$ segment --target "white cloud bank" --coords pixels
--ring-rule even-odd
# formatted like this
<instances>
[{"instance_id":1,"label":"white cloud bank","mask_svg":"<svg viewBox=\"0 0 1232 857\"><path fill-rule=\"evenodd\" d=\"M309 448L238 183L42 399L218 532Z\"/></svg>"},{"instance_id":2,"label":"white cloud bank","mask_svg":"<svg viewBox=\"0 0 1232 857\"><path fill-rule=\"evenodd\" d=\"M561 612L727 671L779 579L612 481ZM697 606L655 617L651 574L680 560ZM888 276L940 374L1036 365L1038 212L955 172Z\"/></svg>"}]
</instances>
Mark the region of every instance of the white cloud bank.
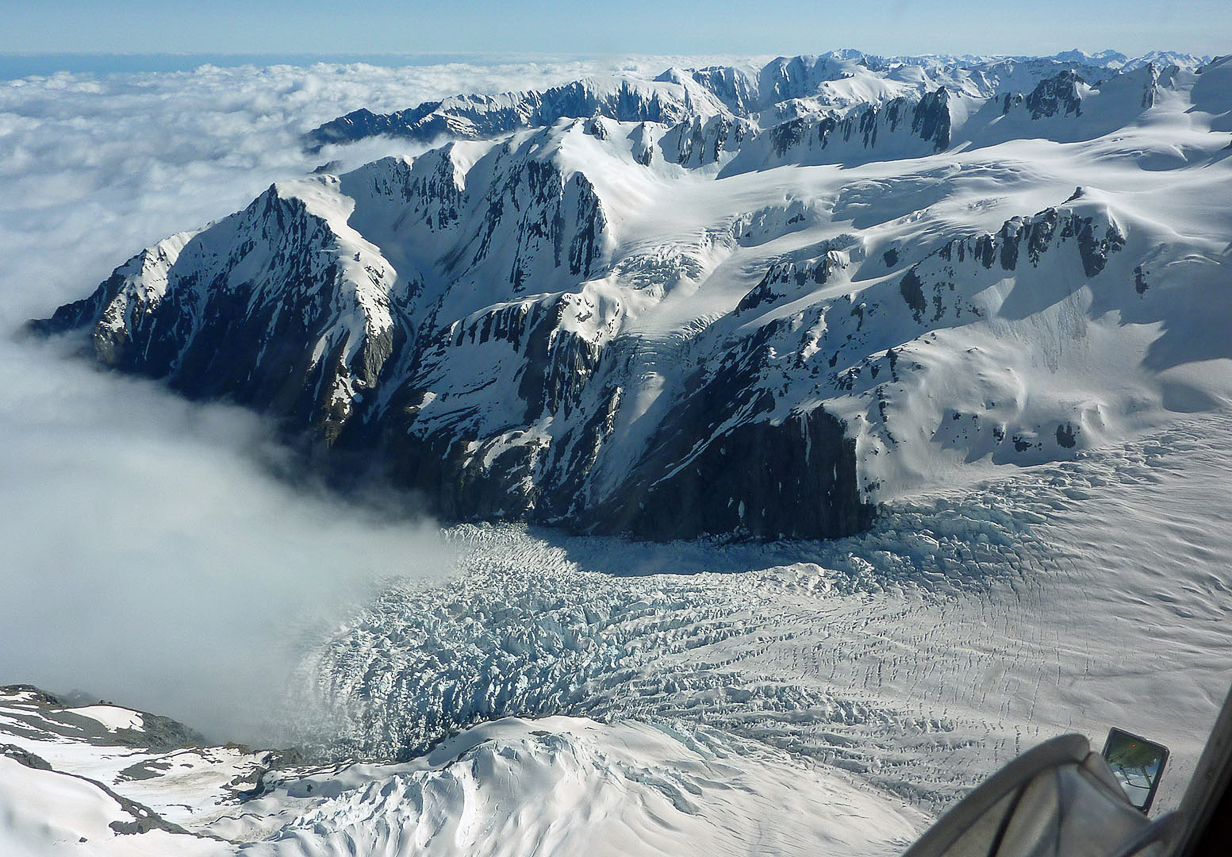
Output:
<instances>
[{"instance_id":1,"label":"white cloud bank","mask_svg":"<svg viewBox=\"0 0 1232 857\"><path fill-rule=\"evenodd\" d=\"M52 345L30 348L7 342L0 346L0 382L6 392L0 413L0 545L4 545L0 581L0 683L27 682L60 691L76 689L180 718L218 738L256 740L281 692L283 678L298 659L297 640L332 625L379 580L390 576L435 577L449 572L450 555L429 526L347 507L321 494L299 491L268 476L260 463L278 453L258 419L233 408L182 403L151 384L97 371Z\"/></svg>"}]
</instances>

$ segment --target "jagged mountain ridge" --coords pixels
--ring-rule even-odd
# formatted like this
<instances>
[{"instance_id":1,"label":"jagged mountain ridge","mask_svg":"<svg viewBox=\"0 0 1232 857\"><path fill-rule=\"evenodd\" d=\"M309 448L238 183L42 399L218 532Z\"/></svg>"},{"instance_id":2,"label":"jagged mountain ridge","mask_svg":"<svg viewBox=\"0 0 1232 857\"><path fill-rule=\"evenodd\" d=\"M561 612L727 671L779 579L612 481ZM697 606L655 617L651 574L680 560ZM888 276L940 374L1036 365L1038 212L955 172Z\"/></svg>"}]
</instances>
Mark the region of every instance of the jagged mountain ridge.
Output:
<instances>
[{"instance_id":1,"label":"jagged mountain ridge","mask_svg":"<svg viewBox=\"0 0 1232 857\"><path fill-rule=\"evenodd\" d=\"M853 51L837 51L815 57L781 57L756 70L737 67L670 68L652 80L628 77L590 78L541 91L513 92L492 96L461 95L388 114L375 114L362 108L309 131L306 141L312 150L382 134L431 144L446 139L489 139L524 128L547 126L560 119L599 116L620 121L646 121L677 127L722 116L727 124L749 125L754 133L807 117L831 122L869 122L858 115L887 102L900 102L899 109L931 100L955 99L963 105L932 121L957 126L975 104L993 99L1046 100L1050 91L1075 79L1089 86L1145 69L1193 71L1203 61L1186 55L1158 53L1132 61L1120 54L1090 57L1075 51L1049 58L961 58L927 57L882 58ZM931 126L922 139L935 140ZM1034 109L1033 118L1053 113ZM938 148L950 144L945 137Z\"/></svg>"},{"instance_id":2,"label":"jagged mountain ridge","mask_svg":"<svg viewBox=\"0 0 1232 857\"><path fill-rule=\"evenodd\" d=\"M1202 107L1211 127L1187 147L1196 162L1219 164L1217 131L1227 112L1226 61L1196 72L1146 65L1094 85L1068 69L1040 79L1029 92L975 95L945 86L856 103L841 113L800 105L819 80L843 83L853 63L901 94L896 68L833 57L772 63L756 84L730 70L664 73L659 80L569 85L542 95L452 100L406 113L408 127L431 129L445 121L456 140L412 160L387 158L350 173L276 184L244 210L198 233L168 239L122 266L90 297L35 325L45 332L89 326L97 360L116 368L160 378L192 397L233 399L273 414L292 432L307 430L348 467L373 464L396 484L420 490L448 518L517 519L660 539L712 534L813 538L847 534L867 525L873 501L928 474L940 449L966 461L1036 461L1069 456L1114 434L1126 405L1081 371L1074 382L1015 396L1001 376L1067 367L1068 349L1029 343L1025 357L991 346L1009 336L1070 339L1087 323L1104 330L1113 310L1137 325L1121 337L1144 353L1185 326L1163 291L1186 275L1191 294L1218 288L1198 258L1219 259L1218 251L1190 237L1159 242L1162 228L1115 188L1072 195L1074 168L1043 175L1004 166L998 147L1031 135L1075 159L1113 130L1146 136L1158 118ZM1115 156L1134 182L1141 164L1171 157L1165 147ZM1095 365L1123 358L1100 334ZM962 373L932 355L968 354ZM795 117L763 127L766 112Z\"/></svg>"}]
</instances>

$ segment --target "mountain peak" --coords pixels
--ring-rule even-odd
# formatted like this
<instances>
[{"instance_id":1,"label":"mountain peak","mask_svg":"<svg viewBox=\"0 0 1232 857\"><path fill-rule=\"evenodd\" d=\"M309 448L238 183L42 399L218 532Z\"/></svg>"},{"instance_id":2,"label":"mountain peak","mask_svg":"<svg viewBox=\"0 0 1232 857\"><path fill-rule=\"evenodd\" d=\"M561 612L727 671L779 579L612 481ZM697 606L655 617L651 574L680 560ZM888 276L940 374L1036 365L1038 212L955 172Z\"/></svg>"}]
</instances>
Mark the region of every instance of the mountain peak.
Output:
<instances>
[{"instance_id":1,"label":"mountain peak","mask_svg":"<svg viewBox=\"0 0 1232 857\"><path fill-rule=\"evenodd\" d=\"M358 110L310 132L309 143L321 147L375 134L444 142L415 158L384 158L350 172L276 183L244 210L194 233L172 237L122 265L90 296L33 325L42 332L88 328L97 359L109 366L157 378L195 398L224 398L262 410L314 449L340 483L359 478L347 465L370 461L380 479L427 495L437 513L452 519L519 520L660 539L714 535L763 539L834 537L867 527L877 500L969 463L1031 463L1068 458L1144 416L1106 378L1129 377L1136 401L1157 402L1159 354L1181 354L1207 312L1186 315L1160 296L1186 280L1191 295L1213 289L1210 242L1175 238L1203 232L1183 209L1146 213L1128 192L1177 166L1221 164L1226 96L1218 62L1197 74L1107 52L1039 58L883 58L841 51L775 59L753 74L734 66L667 70L652 80L630 75L586 78L537 91L446 98L387 115ZM1174 146L1161 119L1168 110L1209 126Z\"/></svg>"}]
</instances>

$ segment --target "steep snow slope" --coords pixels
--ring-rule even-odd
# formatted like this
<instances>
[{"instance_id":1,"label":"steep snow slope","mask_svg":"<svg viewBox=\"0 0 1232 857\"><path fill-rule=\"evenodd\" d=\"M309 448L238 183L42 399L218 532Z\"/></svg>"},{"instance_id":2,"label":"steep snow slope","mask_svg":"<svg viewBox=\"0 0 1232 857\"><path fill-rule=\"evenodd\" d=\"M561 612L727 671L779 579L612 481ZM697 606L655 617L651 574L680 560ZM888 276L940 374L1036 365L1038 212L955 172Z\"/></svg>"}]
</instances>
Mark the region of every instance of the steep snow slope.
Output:
<instances>
[{"instance_id":1,"label":"steep snow slope","mask_svg":"<svg viewBox=\"0 0 1232 857\"><path fill-rule=\"evenodd\" d=\"M299 767L268 768L276 756L235 747L159 747L140 727L130 730L123 744L97 736L65 736L62 722L82 717L83 708L64 708L41 693L13 687L0 697L0 734L15 742L0 753L0 844L8 854L153 854L344 855L355 854L634 854L706 852L788 854L819 847L835 853L891 853L914 837L923 816L895 799L774 750L702 726L681 730L639 723L604 724L578 718L506 719L478 726L439 744L428 754L405 763Z\"/></svg>"}]
</instances>

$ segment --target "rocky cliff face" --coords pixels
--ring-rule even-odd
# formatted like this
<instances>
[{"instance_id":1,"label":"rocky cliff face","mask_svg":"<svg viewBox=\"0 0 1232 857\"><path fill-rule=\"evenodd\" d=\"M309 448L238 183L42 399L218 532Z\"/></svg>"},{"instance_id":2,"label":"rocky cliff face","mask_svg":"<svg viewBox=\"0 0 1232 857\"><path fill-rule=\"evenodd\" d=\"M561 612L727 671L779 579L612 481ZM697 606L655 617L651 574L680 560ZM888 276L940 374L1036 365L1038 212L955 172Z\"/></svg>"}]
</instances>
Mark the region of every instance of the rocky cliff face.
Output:
<instances>
[{"instance_id":1,"label":"rocky cliff face","mask_svg":"<svg viewBox=\"0 0 1232 857\"><path fill-rule=\"evenodd\" d=\"M293 436L309 438L328 467L418 491L445 518L533 521L580 531L665 539L715 535L760 538L841 536L865 528L887 480L908 484L931 448L979 459L1031 461L1074 454L1106 431L1106 413L1079 396L1026 395L996 370L1000 337L1027 337L1019 379L1041 364L1059 372L1086 328L1115 311L1149 326L1169 317L1153 272L1183 270L1195 256L1178 242L1166 258L1150 248L1152 231L1093 191L1030 215L986 194L1019 181L998 157L977 154L1019 125L1071 140L1155 108L1154 92L1186 93L1196 76L1145 65L1091 87L1062 63L904 72L894 64L854 54L775 61L755 75L735 69L670 70L656 80L584 81L538 93L447 99L382 117L360 110L313 132L313 146L377 134L455 139L413 160L386 158L339 177L326 174L273 186L245 209L196 233L173 236L130 259L89 296L32 325L41 333L88 329L93 354L104 366L160 379L193 398L231 400L269 413ZM1025 95L998 91L1010 79L1035 81ZM1005 212L990 225L985 209Z\"/></svg>"},{"instance_id":2,"label":"rocky cliff face","mask_svg":"<svg viewBox=\"0 0 1232 857\"><path fill-rule=\"evenodd\" d=\"M224 398L259 408L339 454L339 460L373 459L394 484L424 492L437 512L452 519L527 519L581 530L665 539L709 534L816 537L852 533L868 523L870 510L855 490L853 444L843 438L842 424L819 408L780 419L759 384L762 356L754 345L738 370L724 362L700 369L673 395L683 401L640 447L609 454L608 442L627 402L630 341L616 342L629 300L584 283L607 274L614 237L605 203L586 173L568 164L591 130L576 123L492 146L464 171L459 150L450 146L415 161L387 159L341 177L326 176L274 186L245 210L195 235L176 235L125 264L91 296L34 325L44 333L87 326L98 361L118 369L159 378L194 398ZM756 454L761 468L727 467L725 448L739 461ZM397 267L357 227L389 249ZM808 514L799 515L799 497L813 497Z\"/></svg>"},{"instance_id":3,"label":"rocky cliff face","mask_svg":"<svg viewBox=\"0 0 1232 857\"><path fill-rule=\"evenodd\" d=\"M1053 77L1043 81L1022 100L1032 119L1062 115L1081 115L1081 97L1080 87L1085 83L1078 75L1071 71L1064 71Z\"/></svg>"},{"instance_id":4,"label":"rocky cliff face","mask_svg":"<svg viewBox=\"0 0 1232 857\"><path fill-rule=\"evenodd\" d=\"M50 331L90 325L93 350L100 363L124 371L161 379L194 398L224 398L270 411L291 423L311 426L328 438L335 437L350 417L356 400L376 386L402 332L395 321L399 311L389 289L396 276L391 266L328 208L328 197L339 181L332 177L304 187L298 195L289 187L272 187L245 210L197 234L172 236L124 264L86 300L66 307L37 328Z\"/></svg>"}]
</instances>

